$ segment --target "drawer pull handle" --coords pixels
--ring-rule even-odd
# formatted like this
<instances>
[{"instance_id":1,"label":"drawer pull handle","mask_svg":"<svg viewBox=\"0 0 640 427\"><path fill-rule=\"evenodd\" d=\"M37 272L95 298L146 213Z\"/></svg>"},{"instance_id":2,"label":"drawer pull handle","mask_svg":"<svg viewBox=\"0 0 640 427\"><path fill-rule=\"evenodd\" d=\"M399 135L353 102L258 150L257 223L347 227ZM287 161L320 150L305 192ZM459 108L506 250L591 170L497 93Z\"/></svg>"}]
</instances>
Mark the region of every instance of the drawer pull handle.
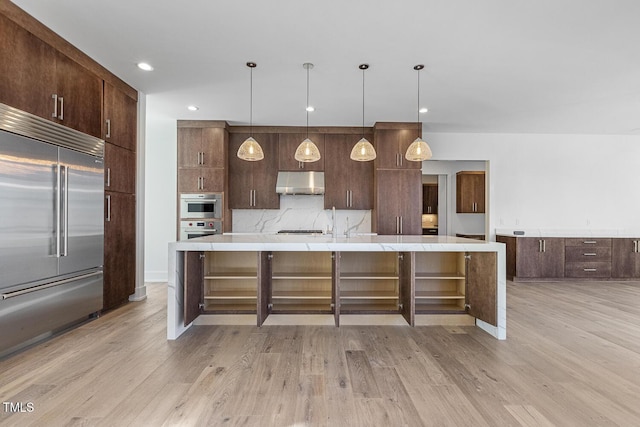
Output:
<instances>
[{"instance_id":1,"label":"drawer pull handle","mask_svg":"<svg viewBox=\"0 0 640 427\"><path fill-rule=\"evenodd\" d=\"M595 244L598 242L596 241L583 241L584 244Z\"/></svg>"},{"instance_id":2,"label":"drawer pull handle","mask_svg":"<svg viewBox=\"0 0 640 427\"><path fill-rule=\"evenodd\" d=\"M594 272L598 270L595 268L584 268L583 270L586 272Z\"/></svg>"},{"instance_id":3,"label":"drawer pull handle","mask_svg":"<svg viewBox=\"0 0 640 427\"><path fill-rule=\"evenodd\" d=\"M585 253L582 255L587 256L595 256L598 254L594 253Z\"/></svg>"}]
</instances>

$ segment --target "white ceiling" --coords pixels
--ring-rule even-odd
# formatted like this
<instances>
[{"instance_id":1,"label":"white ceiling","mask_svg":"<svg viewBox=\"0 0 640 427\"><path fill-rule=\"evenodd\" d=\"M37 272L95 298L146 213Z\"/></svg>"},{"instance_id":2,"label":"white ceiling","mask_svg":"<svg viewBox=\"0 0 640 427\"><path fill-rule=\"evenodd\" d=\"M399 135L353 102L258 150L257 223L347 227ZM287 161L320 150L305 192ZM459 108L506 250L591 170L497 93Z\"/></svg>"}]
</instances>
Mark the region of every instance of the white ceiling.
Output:
<instances>
[{"instance_id":1,"label":"white ceiling","mask_svg":"<svg viewBox=\"0 0 640 427\"><path fill-rule=\"evenodd\" d=\"M365 125L380 121L417 121L417 77L413 65L426 64L421 74L421 104L430 110L420 116L426 131L445 132L583 133L588 134L640 134L640 1L636 0L291 0L186 0L14 0L14 2L134 87L148 94L150 113L181 119L221 119L237 125L249 122L249 71L244 63L254 60L254 125L305 125L306 72L301 65L306 61L316 64L310 75L310 99L316 110L309 117L310 125L362 125L362 74L357 65L365 62L371 64L366 74ZM148 74L135 67L138 61L147 61L156 68ZM190 103L201 107L196 113L185 110Z\"/></svg>"}]
</instances>

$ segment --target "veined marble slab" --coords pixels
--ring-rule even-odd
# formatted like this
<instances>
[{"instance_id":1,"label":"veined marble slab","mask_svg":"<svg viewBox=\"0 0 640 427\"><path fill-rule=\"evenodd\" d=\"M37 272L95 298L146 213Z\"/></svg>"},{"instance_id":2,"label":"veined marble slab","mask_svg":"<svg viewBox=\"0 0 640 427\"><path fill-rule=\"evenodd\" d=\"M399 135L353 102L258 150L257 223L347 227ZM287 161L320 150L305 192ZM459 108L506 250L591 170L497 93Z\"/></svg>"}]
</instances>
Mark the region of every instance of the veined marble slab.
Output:
<instances>
[{"instance_id":1,"label":"veined marble slab","mask_svg":"<svg viewBox=\"0 0 640 427\"><path fill-rule=\"evenodd\" d=\"M344 237L334 238L330 235L289 235L267 234L232 234L227 234L210 236L170 243L168 249L180 251L335 251L380 252L392 251L401 252L463 252L467 251L488 252L494 252L503 247L501 243L491 242L448 236L419 236L359 235L348 238Z\"/></svg>"},{"instance_id":2,"label":"veined marble slab","mask_svg":"<svg viewBox=\"0 0 640 427\"><path fill-rule=\"evenodd\" d=\"M519 231L523 231L525 235L514 235L513 233L516 229L496 229L496 235L500 236L517 237L558 237L579 238L583 237L600 238L636 238L640 236L640 230L636 232L627 230L617 229L517 229Z\"/></svg>"}]
</instances>

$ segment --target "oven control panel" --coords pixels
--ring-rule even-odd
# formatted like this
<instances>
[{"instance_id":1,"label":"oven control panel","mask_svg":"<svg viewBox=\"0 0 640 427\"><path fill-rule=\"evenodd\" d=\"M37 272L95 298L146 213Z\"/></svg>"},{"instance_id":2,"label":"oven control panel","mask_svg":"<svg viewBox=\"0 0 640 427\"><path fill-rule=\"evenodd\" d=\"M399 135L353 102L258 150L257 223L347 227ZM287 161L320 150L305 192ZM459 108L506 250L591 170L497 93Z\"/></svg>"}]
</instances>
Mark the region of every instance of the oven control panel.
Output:
<instances>
[{"instance_id":1,"label":"oven control panel","mask_svg":"<svg viewBox=\"0 0 640 427\"><path fill-rule=\"evenodd\" d=\"M182 220L181 223L181 229L198 230L207 230L216 231L220 228L221 224L219 221L210 221L188 220Z\"/></svg>"}]
</instances>

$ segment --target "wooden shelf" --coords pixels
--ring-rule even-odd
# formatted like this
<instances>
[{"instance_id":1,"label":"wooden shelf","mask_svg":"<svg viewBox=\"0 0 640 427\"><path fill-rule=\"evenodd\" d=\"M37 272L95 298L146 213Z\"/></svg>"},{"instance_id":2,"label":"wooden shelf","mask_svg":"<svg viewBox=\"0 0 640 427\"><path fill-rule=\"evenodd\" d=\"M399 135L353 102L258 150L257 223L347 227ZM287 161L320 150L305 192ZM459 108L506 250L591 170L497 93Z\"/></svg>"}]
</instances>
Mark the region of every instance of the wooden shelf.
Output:
<instances>
[{"instance_id":1,"label":"wooden shelf","mask_svg":"<svg viewBox=\"0 0 640 427\"><path fill-rule=\"evenodd\" d=\"M353 303L341 302L340 307L340 314L350 314L361 313L374 314L397 313L399 312L399 308L397 302L393 303L383 303L379 302L369 303Z\"/></svg>"},{"instance_id":2,"label":"wooden shelf","mask_svg":"<svg viewBox=\"0 0 640 427\"><path fill-rule=\"evenodd\" d=\"M300 313L302 312L307 313L332 313L332 308L329 303L321 304L306 304L292 303L274 302L272 306L271 312L275 314Z\"/></svg>"},{"instance_id":3,"label":"wooden shelf","mask_svg":"<svg viewBox=\"0 0 640 427\"><path fill-rule=\"evenodd\" d=\"M435 313L442 314L454 313L456 314L465 313L464 306L459 304L451 303L447 303L423 304L416 302L415 310L416 314L431 314Z\"/></svg>"},{"instance_id":4,"label":"wooden shelf","mask_svg":"<svg viewBox=\"0 0 640 427\"><path fill-rule=\"evenodd\" d=\"M399 278L398 273L341 273L340 278L342 280L398 280Z\"/></svg>"},{"instance_id":5,"label":"wooden shelf","mask_svg":"<svg viewBox=\"0 0 640 427\"><path fill-rule=\"evenodd\" d=\"M221 303L216 304L205 301L204 312L232 314L257 314L257 309L256 304L241 303L231 304L224 303L220 304Z\"/></svg>"},{"instance_id":6,"label":"wooden shelf","mask_svg":"<svg viewBox=\"0 0 640 427\"><path fill-rule=\"evenodd\" d=\"M287 299L310 300L331 300L331 294L326 292L318 291L292 291L280 292L274 291L272 295L272 299Z\"/></svg>"},{"instance_id":7,"label":"wooden shelf","mask_svg":"<svg viewBox=\"0 0 640 427\"><path fill-rule=\"evenodd\" d=\"M272 278L274 280L332 280L331 272L323 273L314 273L299 272L295 273L273 273Z\"/></svg>"},{"instance_id":8,"label":"wooden shelf","mask_svg":"<svg viewBox=\"0 0 640 427\"><path fill-rule=\"evenodd\" d=\"M439 300L465 300L465 295L459 293L454 291L416 291L415 296L416 300L420 299Z\"/></svg>"},{"instance_id":9,"label":"wooden shelf","mask_svg":"<svg viewBox=\"0 0 640 427\"><path fill-rule=\"evenodd\" d=\"M213 273L209 273L205 274L204 279L207 280L218 280L225 279L236 280L257 279L257 273L253 272L249 272L245 273L241 272L217 272Z\"/></svg>"},{"instance_id":10,"label":"wooden shelf","mask_svg":"<svg viewBox=\"0 0 640 427\"><path fill-rule=\"evenodd\" d=\"M386 291L340 291L340 299L343 300L383 300L398 299L398 294L394 292Z\"/></svg>"},{"instance_id":11,"label":"wooden shelf","mask_svg":"<svg viewBox=\"0 0 640 427\"><path fill-rule=\"evenodd\" d=\"M227 291L211 291L207 293L204 297L205 300L233 300L250 299L257 300L257 295L255 291L248 291L232 290Z\"/></svg>"},{"instance_id":12,"label":"wooden shelf","mask_svg":"<svg viewBox=\"0 0 640 427\"><path fill-rule=\"evenodd\" d=\"M449 280L454 280L465 279L464 274L458 273L436 273L416 272L415 276L416 280L442 280L440 279Z\"/></svg>"}]
</instances>

